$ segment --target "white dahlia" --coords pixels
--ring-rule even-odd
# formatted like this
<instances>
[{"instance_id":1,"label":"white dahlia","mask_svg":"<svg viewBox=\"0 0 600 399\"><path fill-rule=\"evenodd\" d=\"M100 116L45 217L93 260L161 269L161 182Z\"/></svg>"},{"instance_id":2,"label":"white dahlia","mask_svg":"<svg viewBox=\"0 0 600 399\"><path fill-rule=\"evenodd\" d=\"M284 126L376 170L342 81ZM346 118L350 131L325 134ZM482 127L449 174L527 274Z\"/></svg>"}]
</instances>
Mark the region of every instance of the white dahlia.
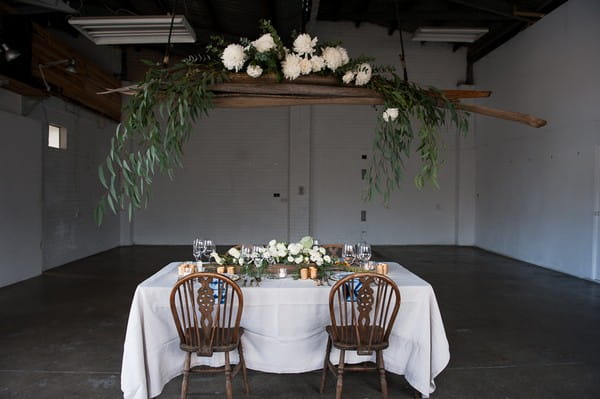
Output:
<instances>
[{"instance_id":1,"label":"white dahlia","mask_svg":"<svg viewBox=\"0 0 600 399\"><path fill-rule=\"evenodd\" d=\"M312 68L312 72L318 72L325 68L325 62L322 56L313 56L311 59Z\"/></svg>"},{"instance_id":2,"label":"white dahlia","mask_svg":"<svg viewBox=\"0 0 600 399\"><path fill-rule=\"evenodd\" d=\"M342 80L345 84L349 84L350 83L354 80L355 76L355 72L351 71L348 71L343 75Z\"/></svg>"},{"instance_id":3,"label":"white dahlia","mask_svg":"<svg viewBox=\"0 0 600 399\"><path fill-rule=\"evenodd\" d=\"M388 108L383 112L382 116L384 120L384 121L388 122L389 121L393 121L397 119L398 115L398 108Z\"/></svg>"},{"instance_id":4,"label":"white dahlia","mask_svg":"<svg viewBox=\"0 0 600 399\"><path fill-rule=\"evenodd\" d=\"M355 82L356 86L362 86L366 84L370 81L372 74L372 70L371 66L367 63L363 63L358 66L358 69L356 74L356 78Z\"/></svg>"},{"instance_id":5,"label":"white dahlia","mask_svg":"<svg viewBox=\"0 0 600 399\"><path fill-rule=\"evenodd\" d=\"M270 50L275 47L275 43L271 34L267 33L268 34L264 34L259 38L251 43L254 48L260 53L266 52Z\"/></svg>"},{"instance_id":6,"label":"white dahlia","mask_svg":"<svg viewBox=\"0 0 600 399\"><path fill-rule=\"evenodd\" d=\"M301 58L294 54L288 54L282 63L282 68L285 79L293 80L299 77L301 73L301 69L300 64Z\"/></svg>"},{"instance_id":7,"label":"white dahlia","mask_svg":"<svg viewBox=\"0 0 600 399\"><path fill-rule=\"evenodd\" d=\"M304 75L309 74L312 70L312 64L310 60L305 58L302 58L300 62L300 66L301 74Z\"/></svg>"},{"instance_id":8,"label":"white dahlia","mask_svg":"<svg viewBox=\"0 0 600 399\"><path fill-rule=\"evenodd\" d=\"M333 71L342 65L342 56L338 49L333 47L327 47L322 50L322 56L324 60L327 67Z\"/></svg>"},{"instance_id":9,"label":"white dahlia","mask_svg":"<svg viewBox=\"0 0 600 399\"><path fill-rule=\"evenodd\" d=\"M318 40L316 37L311 39L309 34L304 33L297 36L293 43L293 48L295 52L299 55L312 55L315 49L316 44Z\"/></svg>"},{"instance_id":10,"label":"white dahlia","mask_svg":"<svg viewBox=\"0 0 600 399\"><path fill-rule=\"evenodd\" d=\"M249 65L246 71L248 75L254 78L257 78L261 76L263 72L263 69L258 65Z\"/></svg>"},{"instance_id":11,"label":"white dahlia","mask_svg":"<svg viewBox=\"0 0 600 399\"><path fill-rule=\"evenodd\" d=\"M340 53L342 60L341 66L342 65L344 65L349 62L349 57L346 49L340 46L336 46L337 49Z\"/></svg>"},{"instance_id":12,"label":"white dahlia","mask_svg":"<svg viewBox=\"0 0 600 399\"><path fill-rule=\"evenodd\" d=\"M226 69L238 71L243 68L244 63L246 60L246 55L242 46L238 44L229 44L225 49L221 57L223 63Z\"/></svg>"}]
</instances>

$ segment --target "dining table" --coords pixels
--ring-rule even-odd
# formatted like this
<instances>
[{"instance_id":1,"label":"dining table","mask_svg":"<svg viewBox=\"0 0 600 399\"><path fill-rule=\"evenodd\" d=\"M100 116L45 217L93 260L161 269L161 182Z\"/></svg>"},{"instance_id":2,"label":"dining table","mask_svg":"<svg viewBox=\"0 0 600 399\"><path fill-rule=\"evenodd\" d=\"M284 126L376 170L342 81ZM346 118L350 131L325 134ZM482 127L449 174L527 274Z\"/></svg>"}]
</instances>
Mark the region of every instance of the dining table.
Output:
<instances>
[{"instance_id":1,"label":"dining table","mask_svg":"<svg viewBox=\"0 0 600 399\"><path fill-rule=\"evenodd\" d=\"M322 369L327 339L326 326L330 324L329 301L330 285L317 285L313 280L295 279L290 276L286 278L264 279L259 286L243 286L244 305L241 324L244 329L242 340L247 369L270 373L302 373ZM145 399L158 396L169 381L183 373L185 354L179 347L179 338L171 313L169 299L171 291L177 280L179 261L167 265L137 286L133 297L127 325L121 372L121 388L125 399ZM401 296L401 305L389 339L389 346L383 353L387 372L403 375L408 383L426 398L435 390L435 378L447 365L450 358L449 347L442 319L434 291L430 284L399 264L388 261L388 276L398 285ZM224 353L214 353L212 357L193 356L192 366L205 365L216 367L224 364ZM347 352L345 363L359 363L375 359ZM340 353L333 348L331 356L332 363L336 364ZM237 363L238 357L234 350L231 363Z\"/></svg>"}]
</instances>

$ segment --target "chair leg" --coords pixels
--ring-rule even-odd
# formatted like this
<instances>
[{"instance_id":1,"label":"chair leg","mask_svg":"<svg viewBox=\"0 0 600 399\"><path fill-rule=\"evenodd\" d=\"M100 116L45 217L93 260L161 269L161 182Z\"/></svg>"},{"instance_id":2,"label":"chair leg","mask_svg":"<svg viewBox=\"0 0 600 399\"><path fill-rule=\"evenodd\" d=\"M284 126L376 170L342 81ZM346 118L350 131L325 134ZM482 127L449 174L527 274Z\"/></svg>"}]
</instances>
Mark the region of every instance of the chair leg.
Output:
<instances>
[{"instance_id":1,"label":"chair leg","mask_svg":"<svg viewBox=\"0 0 600 399\"><path fill-rule=\"evenodd\" d=\"M340 350L340 357L339 364L337 368L337 373L336 394L336 399L342 399L343 380L343 376L345 359L345 350L341 349Z\"/></svg>"},{"instance_id":2,"label":"chair leg","mask_svg":"<svg viewBox=\"0 0 600 399\"><path fill-rule=\"evenodd\" d=\"M187 399L188 386L189 380L190 371L191 359L191 354L189 351L187 354L186 352L186 357L184 365L184 370L182 383L181 394L181 399Z\"/></svg>"},{"instance_id":3,"label":"chair leg","mask_svg":"<svg viewBox=\"0 0 600 399\"><path fill-rule=\"evenodd\" d=\"M321 381L320 392L321 394L324 393L326 381L327 374L329 366L329 361L331 349L332 344L330 335L328 338L325 357L323 367L322 377Z\"/></svg>"},{"instance_id":4,"label":"chair leg","mask_svg":"<svg viewBox=\"0 0 600 399\"><path fill-rule=\"evenodd\" d=\"M383 354L381 350L377 350L379 351L376 351L376 356L377 366L379 373L381 389L383 399L387 399L388 395L386 376L385 367L384 365Z\"/></svg>"},{"instance_id":5,"label":"chair leg","mask_svg":"<svg viewBox=\"0 0 600 399\"><path fill-rule=\"evenodd\" d=\"M240 341L238 347L238 352L242 370L242 374L245 394L249 394L250 393L247 375L247 371L244 357L242 343L240 337Z\"/></svg>"},{"instance_id":6,"label":"chair leg","mask_svg":"<svg viewBox=\"0 0 600 399\"><path fill-rule=\"evenodd\" d=\"M227 399L232 399L233 395L232 390L232 373L231 369L229 352L224 352L225 358L225 375L226 395Z\"/></svg>"}]
</instances>

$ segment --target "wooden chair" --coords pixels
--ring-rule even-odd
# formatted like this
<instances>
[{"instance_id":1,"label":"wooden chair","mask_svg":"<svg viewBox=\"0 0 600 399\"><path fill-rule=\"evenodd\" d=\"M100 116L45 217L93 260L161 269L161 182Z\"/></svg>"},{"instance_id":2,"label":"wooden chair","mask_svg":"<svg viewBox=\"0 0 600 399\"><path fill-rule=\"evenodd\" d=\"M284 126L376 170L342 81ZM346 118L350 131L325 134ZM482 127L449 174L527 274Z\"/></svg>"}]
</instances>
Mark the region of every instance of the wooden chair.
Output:
<instances>
[{"instance_id":1,"label":"wooden chair","mask_svg":"<svg viewBox=\"0 0 600 399\"><path fill-rule=\"evenodd\" d=\"M332 287L329 298L331 325L326 327L328 338L321 383L320 392L324 392L328 369L337 376L336 393L336 399L342 399L343 379L344 371L357 371L378 370L382 394L384 399L388 396L384 362L382 353L388 346L389 336L399 309L401 300L400 293L396 283L387 276L374 273L355 273L347 276L340 280ZM371 364L348 365L344 364L346 350L357 351L358 355L371 356L375 351L376 357L376 365ZM340 350L339 366L334 366L330 359L332 345Z\"/></svg>"},{"instance_id":2,"label":"wooden chair","mask_svg":"<svg viewBox=\"0 0 600 399\"><path fill-rule=\"evenodd\" d=\"M327 250L327 254L335 258L341 258L342 256L342 252L344 245L339 243L335 243L331 244L325 244L321 246Z\"/></svg>"},{"instance_id":3,"label":"wooden chair","mask_svg":"<svg viewBox=\"0 0 600 399\"><path fill-rule=\"evenodd\" d=\"M180 340L180 348L186 353L181 394L182 399L186 399L190 373L219 372L225 372L227 399L232 399L232 377L242 370L245 394L249 394L249 389L241 339L243 332L240 324L243 308L243 295L240 287L228 277L215 273L194 273L177 282L171 292L170 299L170 307ZM213 352L224 352L226 366L215 368L204 366L190 367L192 353L204 357L212 357ZM230 352L237 349L239 356L239 362L232 370L230 362Z\"/></svg>"}]
</instances>

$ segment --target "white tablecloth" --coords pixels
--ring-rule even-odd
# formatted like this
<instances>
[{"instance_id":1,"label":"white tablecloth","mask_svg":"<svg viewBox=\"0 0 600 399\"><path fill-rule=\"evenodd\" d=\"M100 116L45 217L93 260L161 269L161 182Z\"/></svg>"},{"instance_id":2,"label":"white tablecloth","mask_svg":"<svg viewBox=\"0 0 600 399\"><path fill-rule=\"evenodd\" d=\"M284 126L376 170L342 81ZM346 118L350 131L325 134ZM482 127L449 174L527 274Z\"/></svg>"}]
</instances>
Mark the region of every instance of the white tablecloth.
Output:
<instances>
[{"instance_id":1,"label":"white tablecloth","mask_svg":"<svg viewBox=\"0 0 600 399\"><path fill-rule=\"evenodd\" d=\"M248 369L274 373L300 373L322 368L327 336L324 327L330 323L328 300L330 286L316 286L312 281L287 279L278 280L264 280L260 287L243 287L244 307L241 324L245 329L243 340L245 358ZM167 382L182 373L185 353L179 349L179 340L169 308L169 295L177 277L177 263L171 263L137 286L132 303L125 339L121 378L121 387L126 399L143 399L158 396ZM390 277L398 284L401 294L401 306L390 339L390 346L384 352L386 370L403 375L409 383L426 397L435 389L434 379L449 363L449 346L432 286L396 263L390 263ZM215 353L212 359L194 356L192 365L207 364L218 366L224 364L223 354ZM346 352L346 363L356 363L369 360L352 352ZM335 364L339 358L339 354L334 348L331 359ZM232 353L232 362L237 362L237 354Z\"/></svg>"}]
</instances>

